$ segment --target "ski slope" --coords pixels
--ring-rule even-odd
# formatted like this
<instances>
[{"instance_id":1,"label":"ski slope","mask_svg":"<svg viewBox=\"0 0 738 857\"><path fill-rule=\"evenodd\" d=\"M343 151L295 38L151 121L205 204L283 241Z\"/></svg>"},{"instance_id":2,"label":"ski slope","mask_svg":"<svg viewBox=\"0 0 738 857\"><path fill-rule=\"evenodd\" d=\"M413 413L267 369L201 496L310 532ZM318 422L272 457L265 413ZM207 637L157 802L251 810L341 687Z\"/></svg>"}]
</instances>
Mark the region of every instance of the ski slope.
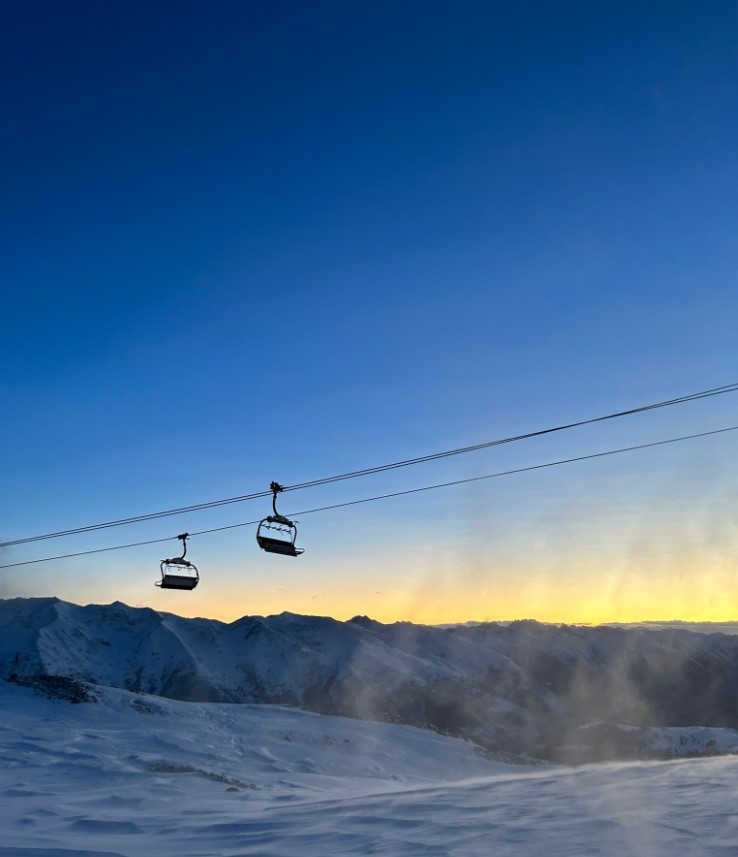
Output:
<instances>
[{"instance_id":1,"label":"ski slope","mask_svg":"<svg viewBox=\"0 0 738 857\"><path fill-rule=\"evenodd\" d=\"M0 686L0 779L1 857L77 857L95 855L203 857L345 855L544 855L653 855L719 857L738 854L738 759L731 757L665 762L595 765L577 769L503 765L482 757L472 744L414 728L325 716L285 707L182 702L108 688L95 689L98 703L78 704L44 698L30 689L3 682Z\"/></svg>"}]
</instances>

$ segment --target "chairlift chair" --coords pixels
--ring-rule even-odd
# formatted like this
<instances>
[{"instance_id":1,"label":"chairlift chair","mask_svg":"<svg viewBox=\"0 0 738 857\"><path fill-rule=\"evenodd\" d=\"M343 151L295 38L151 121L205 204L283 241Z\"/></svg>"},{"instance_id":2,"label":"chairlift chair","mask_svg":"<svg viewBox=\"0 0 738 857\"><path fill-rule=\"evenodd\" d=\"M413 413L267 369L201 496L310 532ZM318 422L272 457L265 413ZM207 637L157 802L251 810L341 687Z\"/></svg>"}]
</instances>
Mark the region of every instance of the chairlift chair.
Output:
<instances>
[{"instance_id":1,"label":"chairlift chair","mask_svg":"<svg viewBox=\"0 0 738 857\"><path fill-rule=\"evenodd\" d=\"M296 523L277 512L276 505L276 495L284 489L278 482L272 482L270 486L273 494L273 514L262 519L257 530L256 538L260 548L267 552L296 557L303 553L305 549L296 547L297 528Z\"/></svg>"},{"instance_id":2,"label":"chairlift chair","mask_svg":"<svg viewBox=\"0 0 738 857\"><path fill-rule=\"evenodd\" d=\"M184 533L176 537L183 543L183 556L162 560L160 565L161 571L161 580L154 583L162 589L193 590L199 582L199 575L197 567L191 562L185 559L187 547L186 543L189 533Z\"/></svg>"}]
</instances>

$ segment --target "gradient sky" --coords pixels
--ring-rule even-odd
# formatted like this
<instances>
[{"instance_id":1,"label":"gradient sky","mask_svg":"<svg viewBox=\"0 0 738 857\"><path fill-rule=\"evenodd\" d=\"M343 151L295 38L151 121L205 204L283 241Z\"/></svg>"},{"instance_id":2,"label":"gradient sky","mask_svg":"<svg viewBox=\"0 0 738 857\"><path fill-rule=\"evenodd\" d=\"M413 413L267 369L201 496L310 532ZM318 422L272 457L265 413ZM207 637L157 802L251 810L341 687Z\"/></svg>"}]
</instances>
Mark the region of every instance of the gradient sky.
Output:
<instances>
[{"instance_id":1,"label":"gradient sky","mask_svg":"<svg viewBox=\"0 0 738 857\"><path fill-rule=\"evenodd\" d=\"M597 415L737 381L738 8L734 2L421 2L68 2L4 2L0 36L2 187L0 195L0 440L0 540L266 489L272 479L289 484ZM246 613L300 612L437 622L528 617L551 621L738 618L736 435L725 436L305 517L299 523L306 554L296 560L262 554L249 527L191 540L190 554L203 579L195 593L162 592L154 588L160 557L176 553L177 542L1 571L0 595L55 595L82 603L114 601L230 620ZM286 512L737 424L738 393L538 440L284 497ZM252 520L268 512L269 503L253 503L0 551L0 562L13 562Z\"/></svg>"}]
</instances>

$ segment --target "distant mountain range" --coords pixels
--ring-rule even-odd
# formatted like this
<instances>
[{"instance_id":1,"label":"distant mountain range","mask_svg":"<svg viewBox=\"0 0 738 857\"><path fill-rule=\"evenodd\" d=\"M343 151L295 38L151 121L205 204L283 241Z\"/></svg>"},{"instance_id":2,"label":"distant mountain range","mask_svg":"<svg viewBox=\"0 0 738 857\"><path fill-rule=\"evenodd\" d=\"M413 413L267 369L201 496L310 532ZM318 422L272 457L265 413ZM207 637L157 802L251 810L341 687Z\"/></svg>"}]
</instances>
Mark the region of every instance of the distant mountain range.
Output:
<instances>
[{"instance_id":1,"label":"distant mountain range","mask_svg":"<svg viewBox=\"0 0 738 857\"><path fill-rule=\"evenodd\" d=\"M416 725L474 741L497 759L583 761L608 758L656 757L738 749L738 733L720 731L738 728L738 636L692 632L681 627L662 629L542 625L533 621L434 627L403 622L386 625L359 615L344 623L330 618L289 614L244 617L229 624L207 619L189 619L123 604L77 606L54 598L0 599L0 670L7 676L62 675L90 683L182 700L289 704L322 713Z\"/></svg>"}]
</instances>

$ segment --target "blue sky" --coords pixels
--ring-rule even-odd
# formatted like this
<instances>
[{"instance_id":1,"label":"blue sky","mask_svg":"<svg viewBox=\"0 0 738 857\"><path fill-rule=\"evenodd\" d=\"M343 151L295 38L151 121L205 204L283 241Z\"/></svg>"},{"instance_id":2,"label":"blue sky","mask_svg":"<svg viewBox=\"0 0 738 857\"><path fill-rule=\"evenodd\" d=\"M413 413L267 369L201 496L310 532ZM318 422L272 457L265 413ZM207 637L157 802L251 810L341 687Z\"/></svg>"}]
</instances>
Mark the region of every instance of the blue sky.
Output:
<instances>
[{"instance_id":1,"label":"blue sky","mask_svg":"<svg viewBox=\"0 0 738 857\"><path fill-rule=\"evenodd\" d=\"M10 538L258 490L274 479L288 484L645 403L737 380L735 349L738 164L738 11L733 3L495 3L40 3L8 5L0 46L3 82L0 272L4 298L0 320L2 479L0 537ZM449 602L443 590L478 591L478 574L488 581L479 618L495 618L497 588L521 595L505 607L525 613L534 579L548 587L592 529L585 519L603 496L617 508L601 512L586 562L604 563L612 580L638 572L652 552L670 573L663 543L655 546L639 530L684 533L683 517L704 522L683 552L699 574L728 568L735 544L729 469L736 443L728 436L702 445L491 485L304 520L300 534L309 550L256 605L261 612L320 612L316 593L333 613L373 612L362 600L414 574L423 600ZM132 600L179 611L252 612L252 593L273 583L276 566L256 549L251 530L190 545L210 574L211 601L168 600L150 585L158 548L27 568L6 578L4 594L58 594L80 600ZM296 509L736 423L736 402L725 397L627 423L295 497ZM7 562L254 519L262 509L250 506L7 551ZM563 540L534 547L554 509ZM418 615L408 600L385 610L383 616ZM346 576L365 587L348 598ZM468 538L470 516L483 545Z\"/></svg>"}]
</instances>

